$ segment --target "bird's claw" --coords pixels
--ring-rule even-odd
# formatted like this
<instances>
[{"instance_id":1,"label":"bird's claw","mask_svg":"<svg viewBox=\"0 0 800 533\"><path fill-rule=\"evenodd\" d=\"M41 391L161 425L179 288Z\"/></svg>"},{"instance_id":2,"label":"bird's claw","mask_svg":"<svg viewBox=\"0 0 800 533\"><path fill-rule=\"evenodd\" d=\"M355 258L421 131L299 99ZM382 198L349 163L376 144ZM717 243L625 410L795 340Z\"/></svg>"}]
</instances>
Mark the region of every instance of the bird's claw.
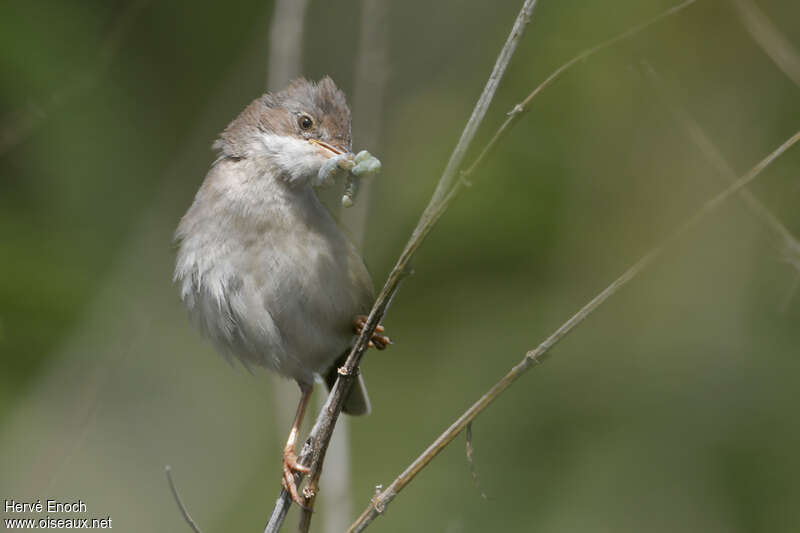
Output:
<instances>
[{"instance_id":1,"label":"bird's claw","mask_svg":"<svg viewBox=\"0 0 800 533\"><path fill-rule=\"evenodd\" d=\"M310 468L298 463L296 455L293 449L287 447L283 453L282 486L289 494L292 500L299 505L303 506L303 501L298 492L294 477L295 473L310 474Z\"/></svg>"},{"instance_id":2,"label":"bird's claw","mask_svg":"<svg viewBox=\"0 0 800 533\"><path fill-rule=\"evenodd\" d=\"M381 325L377 325L367 347L383 350L393 343L389 337L385 335L381 335L386 329ZM361 335L365 326L367 321L367 317L363 315L360 315L355 318L354 324L354 328L356 335Z\"/></svg>"}]
</instances>

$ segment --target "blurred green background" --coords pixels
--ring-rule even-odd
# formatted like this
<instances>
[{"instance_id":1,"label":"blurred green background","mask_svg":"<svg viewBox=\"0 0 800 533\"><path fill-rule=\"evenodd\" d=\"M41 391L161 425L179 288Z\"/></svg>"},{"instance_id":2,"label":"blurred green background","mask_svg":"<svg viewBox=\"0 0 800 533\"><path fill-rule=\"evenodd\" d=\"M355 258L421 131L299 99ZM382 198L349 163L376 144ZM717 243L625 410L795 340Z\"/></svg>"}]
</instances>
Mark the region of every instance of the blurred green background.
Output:
<instances>
[{"instance_id":1,"label":"blurred green background","mask_svg":"<svg viewBox=\"0 0 800 533\"><path fill-rule=\"evenodd\" d=\"M214 157L209 147L219 130L266 87L273 3L264 1L192 2L13 0L0 5L0 498L85 500L91 516L111 516L116 531L186 531L163 478L163 464L171 463L187 504L204 531L261 531L278 491L280 452L286 432L273 391L275 379L228 366L190 325L171 281L174 252L172 233ZM373 415L348 421L352 484L323 490L315 531L337 530L323 505L326 497L352 518L368 503L376 484L387 484L450 422L539 342L721 187L711 164L672 116L641 65L644 60L662 76L662 87L696 119L741 174L799 129L800 89L754 40L735 2L699 0L694 6L581 63L540 96L430 235L384 322L396 343L388 352L368 354L364 367L373 402ZM382 532L585 531L796 531L800 522L800 417L800 295L791 296L799 276L766 229L738 199L732 199L560 344L546 364L527 374L474 423L475 463L487 501L472 484L461 437L412 483L372 527ZM407 0L387 3L388 76L377 135L366 139L355 116L354 147L378 154L384 167L371 192L364 256L380 287L435 186L522 2ZM515 104L565 60L677 3L664 0L540 1L477 139L483 143ZM328 73L352 97L362 2L311 0L305 15L301 73L314 79ZM800 235L800 147L772 165L750 190L796 235ZM800 50L800 4L793 0L757 0L794 55ZM289 387L285 403L292 410L298 394ZM294 531L294 511L284 529Z\"/></svg>"}]
</instances>

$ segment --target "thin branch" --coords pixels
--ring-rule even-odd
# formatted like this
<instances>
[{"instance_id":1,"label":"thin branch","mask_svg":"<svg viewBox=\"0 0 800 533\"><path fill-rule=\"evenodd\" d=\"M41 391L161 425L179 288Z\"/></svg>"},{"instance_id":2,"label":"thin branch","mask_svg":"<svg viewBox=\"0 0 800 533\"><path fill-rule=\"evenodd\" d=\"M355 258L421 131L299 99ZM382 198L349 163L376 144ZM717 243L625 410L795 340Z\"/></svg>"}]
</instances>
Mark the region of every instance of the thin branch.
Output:
<instances>
[{"instance_id":1,"label":"thin branch","mask_svg":"<svg viewBox=\"0 0 800 533\"><path fill-rule=\"evenodd\" d=\"M306 507L313 502L326 450L345 398L352 385L368 342L385 313L408 270L408 263L442 212L439 197L452 198L448 192L455 178L455 170L460 164L489 106L498 85L530 19L536 0L525 0L508 38L497 60L492 73L455 149L447 167L430 202L422 214L417 225L378 296L361 334L344 364L339 370L339 375L298 458L301 463L311 467L310 481L304 492L307 496ZM290 503L287 493L282 490L265 533L277 531L284 518ZM301 475L296 475L296 481L301 481Z\"/></svg>"},{"instance_id":2,"label":"thin branch","mask_svg":"<svg viewBox=\"0 0 800 533\"><path fill-rule=\"evenodd\" d=\"M676 122L685 130L689 137L706 157L727 184L737 179L737 174L708 136L694 119L672 99L663 86L663 82L650 64L645 63L645 70L653 86L667 105ZM749 191L745 189L740 191L739 195L749 209L767 228L772 234L776 247L790 265L800 274L800 243L792 233L760 200Z\"/></svg>"},{"instance_id":3,"label":"thin branch","mask_svg":"<svg viewBox=\"0 0 800 533\"><path fill-rule=\"evenodd\" d=\"M361 358L366 350L368 341L387 309L396 291L413 254L443 211L438 211L438 207L455 180L456 173L492 101L497 88L531 18L537 0L525 0L479 99L430 201L399 260L393 269L371 312L361 335L343 367L326 404L327 409L322 411L309 437L312 446L309 482L305 490L305 508L302 513L299 531L303 533L308 531L312 515L307 509L312 509L326 451L345 397L358 370ZM435 218L427 218L426 213L438 212ZM337 388L340 383L342 392L337 395Z\"/></svg>"},{"instance_id":4,"label":"thin branch","mask_svg":"<svg viewBox=\"0 0 800 533\"><path fill-rule=\"evenodd\" d=\"M508 116L489 142L470 166L461 173L463 179L473 173L491 151L498 142L528 109L531 102L538 94L557 80L574 65L603 50L621 41L631 38L660 21L681 11L695 3L697 0L687 0L682 3L670 8L648 21L630 29L593 47L586 49L554 71L521 102L508 112Z\"/></svg>"},{"instance_id":5,"label":"thin branch","mask_svg":"<svg viewBox=\"0 0 800 533\"><path fill-rule=\"evenodd\" d=\"M467 124L464 129L457 145L452 154L428 207L437 204L444 198L456 179L456 171L461 168L461 164L482 120L485 115L520 39L532 15L537 0L527 0L516 20L509 36L496 62L493 70Z\"/></svg>"},{"instance_id":6,"label":"thin branch","mask_svg":"<svg viewBox=\"0 0 800 533\"><path fill-rule=\"evenodd\" d=\"M276 501L275 506L268 522L263 533L278 533L285 519L291 504L291 500L285 489L280 492L280 493ZM303 479L298 476L296 479Z\"/></svg>"},{"instance_id":7,"label":"thin branch","mask_svg":"<svg viewBox=\"0 0 800 533\"><path fill-rule=\"evenodd\" d=\"M513 383L534 365L541 364L551 348L568 334L607 300L633 279L671 244L735 194L753 181L767 167L800 139L800 130L740 178L723 191L709 200L660 244L645 255L568 320L535 349L528 352L523 359L466 411L446 430L384 490L374 497L362 514L351 526L347 533L357 533L362 531L376 518L385 511L386 507L397 495L423 469L449 444L459 435L461 431Z\"/></svg>"},{"instance_id":8,"label":"thin branch","mask_svg":"<svg viewBox=\"0 0 800 533\"><path fill-rule=\"evenodd\" d=\"M190 515L181 498L172 476L172 470L170 465L165 465L165 474L167 478L169 486L175 501L181 512L186 522L195 533L202 533L200 529Z\"/></svg>"},{"instance_id":9,"label":"thin branch","mask_svg":"<svg viewBox=\"0 0 800 533\"><path fill-rule=\"evenodd\" d=\"M800 86L800 54L774 24L752 0L733 0L743 25L755 41L782 72L793 81L796 85Z\"/></svg>"},{"instance_id":10,"label":"thin branch","mask_svg":"<svg viewBox=\"0 0 800 533\"><path fill-rule=\"evenodd\" d=\"M574 64L603 49L642 31L651 25L692 5L697 0L688 0L662 13L653 19L583 52L558 69L511 111L508 118L468 169L457 174L456 170L462 161L479 123L488 108L491 98L483 98L488 94L492 96L499 82L496 75L502 76L505 68L496 66L472 115L430 202L422 214L417 225L377 299L361 335L344 365L340 370L340 377L336 382L299 457L300 463L307 464L308 457L313 457L312 472L316 472L318 477L327 442L324 435L329 435L341 410L343 400L349 390L366 347L367 340L383 317L408 270L408 263L424 239L466 182L465 178L475 170L513 123L526 111L533 98ZM282 490L265 533L277 532L291 502L286 492ZM521 31L530 18L535 2L526 2L506 44L506 48L521 36ZM504 53L505 47L498 58L498 63L510 61L510 55ZM310 484L310 495L314 496L315 484ZM302 476L297 474L296 482L301 482Z\"/></svg>"}]
</instances>

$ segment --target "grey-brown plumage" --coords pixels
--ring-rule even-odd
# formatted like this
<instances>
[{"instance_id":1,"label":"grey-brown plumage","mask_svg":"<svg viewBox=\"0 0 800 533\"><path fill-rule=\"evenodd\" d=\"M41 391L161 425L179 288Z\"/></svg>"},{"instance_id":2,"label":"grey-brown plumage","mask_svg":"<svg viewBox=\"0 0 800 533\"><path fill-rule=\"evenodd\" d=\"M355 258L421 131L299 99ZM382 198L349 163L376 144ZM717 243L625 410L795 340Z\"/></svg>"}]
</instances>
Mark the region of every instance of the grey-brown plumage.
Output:
<instances>
[{"instance_id":1,"label":"grey-brown plumage","mask_svg":"<svg viewBox=\"0 0 800 533\"><path fill-rule=\"evenodd\" d=\"M374 299L372 282L360 256L318 200L313 189L318 170L334 154L351 151L350 111L342 93L327 76L317 83L299 79L277 94L266 94L252 102L222 133L213 146L220 152L176 232L179 248L175 274L183 300L195 321L226 357L237 359L249 367L262 366L298 381L304 391L312 385L315 375L325 375L353 343L353 317L368 312ZM369 411L369 403L362 380L346 401L345 412L360 415Z\"/></svg>"}]
</instances>

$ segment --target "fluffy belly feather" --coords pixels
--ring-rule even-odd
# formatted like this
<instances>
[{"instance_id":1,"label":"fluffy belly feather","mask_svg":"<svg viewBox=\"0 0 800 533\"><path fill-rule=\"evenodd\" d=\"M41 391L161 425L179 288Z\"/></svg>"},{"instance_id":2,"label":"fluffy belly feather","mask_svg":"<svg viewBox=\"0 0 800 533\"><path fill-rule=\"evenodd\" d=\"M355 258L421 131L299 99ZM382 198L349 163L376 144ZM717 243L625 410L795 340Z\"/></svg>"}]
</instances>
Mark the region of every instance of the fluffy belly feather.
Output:
<instances>
[{"instance_id":1,"label":"fluffy belly feather","mask_svg":"<svg viewBox=\"0 0 800 533\"><path fill-rule=\"evenodd\" d=\"M183 299L194 319L225 356L238 359L247 366L264 366L290 378L309 383L315 374L323 372L349 347L353 337L353 317L368 311L372 298L368 274L359 256L343 236L331 236L305 230L303 235L262 235L248 242L228 243L226 254L217 257L204 266L197 264L183 271L192 275L178 277L184 285ZM178 258L205 256L202 250L188 251L183 245Z\"/></svg>"}]
</instances>

